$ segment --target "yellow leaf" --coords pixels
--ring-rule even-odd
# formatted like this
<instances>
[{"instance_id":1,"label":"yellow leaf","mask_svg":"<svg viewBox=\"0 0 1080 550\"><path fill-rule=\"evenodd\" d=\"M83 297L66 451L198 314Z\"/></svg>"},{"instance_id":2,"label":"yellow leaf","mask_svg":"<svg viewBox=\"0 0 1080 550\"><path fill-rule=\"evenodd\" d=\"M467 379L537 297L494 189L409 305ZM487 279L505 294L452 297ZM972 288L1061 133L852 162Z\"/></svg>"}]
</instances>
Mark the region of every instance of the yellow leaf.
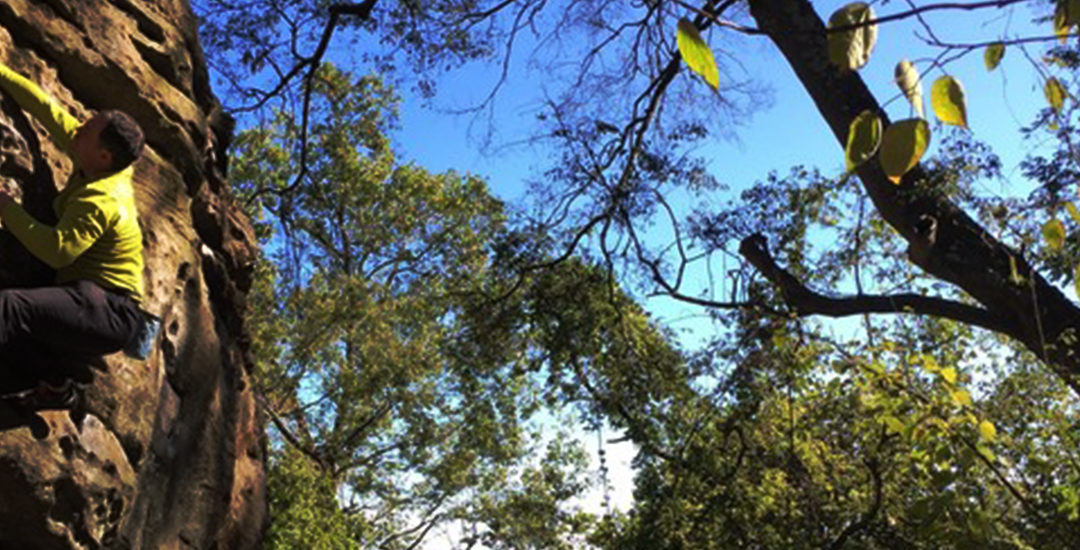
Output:
<instances>
[{"instance_id":1,"label":"yellow leaf","mask_svg":"<svg viewBox=\"0 0 1080 550\"><path fill-rule=\"evenodd\" d=\"M979 431L982 438L983 439L989 442L994 441L996 436L996 429L993 423L987 420L983 420L979 425Z\"/></svg>"},{"instance_id":2,"label":"yellow leaf","mask_svg":"<svg viewBox=\"0 0 1080 550\"><path fill-rule=\"evenodd\" d=\"M958 80L951 76L939 77L931 86L931 105L936 115L942 122L967 128L965 93L962 86Z\"/></svg>"},{"instance_id":3,"label":"yellow leaf","mask_svg":"<svg viewBox=\"0 0 1080 550\"><path fill-rule=\"evenodd\" d=\"M941 370L940 373L944 380L950 384L955 384L957 377L957 373L955 368L949 367Z\"/></svg>"},{"instance_id":4,"label":"yellow leaf","mask_svg":"<svg viewBox=\"0 0 1080 550\"><path fill-rule=\"evenodd\" d=\"M705 42L697 28L692 22L685 18L681 18L677 25L677 47L682 57L690 69L702 77L714 90L718 90L719 84L718 68L710 48Z\"/></svg>"},{"instance_id":5,"label":"yellow leaf","mask_svg":"<svg viewBox=\"0 0 1080 550\"><path fill-rule=\"evenodd\" d=\"M967 390L962 389L958 389L949 393L956 404L963 406L970 406L972 402L970 394Z\"/></svg>"},{"instance_id":6,"label":"yellow leaf","mask_svg":"<svg viewBox=\"0 0 1080 550\"><path fill-rule=\"evenodd\" d=\"M894 71L894 77L901 91L914 108L917 117L924 117L922 94L922 88L919 74L911 62L905 59L899 62Z\"/></svg>"},{"instance_id":7,"label":"yellow leaf","mask_svg":"<svg viewBox=\"0 0 1080 550\"><path fill-rule=\"evenodd\" d=\"M882 123L880 118L870 111L866 110L859 114L850 124L845 151L845 160L846 168L849 172L873 156L880 146L882 133Z\"/></svg>"},{"instance_id":8,"label":"yellow leaf","mask_svg":"<svg viewBox=\"0 0 1080 550\"><path fill-rule=\"evenodd\" d=\"M886 127L882 140L880 158L881 165L887 177L893 182L898 184L904 174L917 165L928 147L930 139L930 131L928 125L924 119L915 118L898 121Z\"/></svg>"},{"instance_id":9,"label":"yellow leaf","mask_svg":"<svg viewBox=\"0 0 1080 550\"><path fill-rule=\"evenodd\" d=\"M1044 94L1049 104L1056 112L1060 112L1063 106L1066 95L1064 87L1056 77L1049 77L1044 86Z\"/></svg>"},{"instance_id":10,"label":"yellow leaf","mask_svg":"<svg viewBox=\"0 0 1080 550\"><path fill-rule=\"evenodd\" d=\"M873 10L866 2L852 2L835 11L829 19L828 28L833 29L861 25L847 30L827 33L827 38L829 58L832 63L843 70L852 70L860 68L866 64L876 43L877 33L876 24L864 25L875 18Z\"/></svg>"},{"instance_id":11,"label":"yellow leaf","mask_svg":"<svg viewBox=\"0 0 1080 550\"><path fill-rule=\"evenodd\" d=\"M1009 257L1010 271L1010 282L1018 286L1023 285L1025 281L1018 271L1018 266L1016 260L1014 256L1010 255Z\"/></svg>"},{"instance_id":12,"label":"yellow leaf","mask_svg":"<svg viewBox=\"0 0 1080 550\"><path fill-rule=\"evenodd\" d=\"M1069 26L1067 22L1067 13L1064 1L1059 0L1056 7L1053 19L1053 26L1054 34L1058 37L1060 44L1065 44L1067 40L1067 35L1069 31Z\"/></svg>"},{"instance_id":13,"label":"yellow leaf","mask_svg":"<svg viewBox=\"0 0 1080 550\"><path fill-rule=\"evenodd\" d=\"M1005 51L1005 44L998 42L987 47L984 52L984 62L987 70L991 72L997 68L1003 58Z\"/></svg>"},{"instance_id":14,"label":"yellow leaf","mask_svg":"<svg viewBox=\"0 0 1080 550\"><path fill-rule=\"evenodd\" d=\"M1080 210L1078 210L1074 203L1070 202L1066 202L1065 207L1070 216L1075 222L1080 223Z\"/></svg>"},{"instance_id":15,"label":"yellow leaf","mask_svg":"<svg viewBox=\"0 0 1080 550\"><path fill-rule=\"evenodd\" d=\"M1052 251L1058 251L1063 248L1066 235L1064 224L1059 220L1055 218L1047 221L1042 227L1042 234L1047 245Z\"/></svg>"}]
</instances>

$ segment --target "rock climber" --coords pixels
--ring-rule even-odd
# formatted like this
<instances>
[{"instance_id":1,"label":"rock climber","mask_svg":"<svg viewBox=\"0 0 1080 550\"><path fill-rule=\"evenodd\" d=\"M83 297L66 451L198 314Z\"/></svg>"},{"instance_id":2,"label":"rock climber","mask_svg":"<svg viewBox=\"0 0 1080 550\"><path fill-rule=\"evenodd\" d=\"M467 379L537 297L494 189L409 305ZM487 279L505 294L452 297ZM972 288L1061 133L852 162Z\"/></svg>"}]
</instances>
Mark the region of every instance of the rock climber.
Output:
<instances>
[{"instance_id":1,"label":"rock climber","mask_svg":"<svg viewBox=\"0 0 1080 550\"><path fill-rule=\"evenodd\" d=\"M35 219L8 193L0 190L0 219L7 230L34 255L56 270L56 285L44 287L0 290L0 362L13 361L36 371L32 375L41 382L28 395L66 407L74 398L71 380L61 371L22 357L39 357L47 349L47 355L86 358L128 349L145 332L148 321L139 307L144 299L142 238L133 191L133 164L139 157L144 145L144 134L132 117L118 110L101 111L81 123L35 84L0 63L0 88L14 99L22 109L42 123L58 146L70 156L74 166L65 186L51 204L58 220L54 226Z\"/></svg>"}]
</instances>

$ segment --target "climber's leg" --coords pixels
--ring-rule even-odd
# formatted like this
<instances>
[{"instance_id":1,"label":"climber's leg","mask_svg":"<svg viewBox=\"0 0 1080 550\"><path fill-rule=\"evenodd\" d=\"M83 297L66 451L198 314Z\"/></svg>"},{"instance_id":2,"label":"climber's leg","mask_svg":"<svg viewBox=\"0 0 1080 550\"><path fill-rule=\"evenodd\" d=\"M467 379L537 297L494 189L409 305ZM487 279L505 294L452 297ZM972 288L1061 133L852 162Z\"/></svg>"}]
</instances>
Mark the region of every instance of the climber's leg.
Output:
<instances>
[{"instance_id":1,"label":"climber's leg","mask_svg":"<svg viewBox=\"0 0 1080 550\"><path fill-rule=\"evenodd\" d=\"M68 285L27 289L9 289L0 291L0 350L24 341L36 342L59 354L82 356L100 355L117 351L125 345L135 330L140 316L137 304L130 298L118 293L108 292L90 281L79 281Z\"/></svg>"}]
</instances>

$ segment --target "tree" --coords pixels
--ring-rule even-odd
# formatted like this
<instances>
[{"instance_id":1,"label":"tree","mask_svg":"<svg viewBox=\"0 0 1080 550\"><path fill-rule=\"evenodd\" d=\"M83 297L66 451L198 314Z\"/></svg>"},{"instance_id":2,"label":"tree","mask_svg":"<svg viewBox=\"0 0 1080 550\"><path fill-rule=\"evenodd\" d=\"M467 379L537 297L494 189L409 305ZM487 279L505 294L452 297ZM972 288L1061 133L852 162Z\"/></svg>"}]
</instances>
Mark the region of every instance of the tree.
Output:
<instances>
[{"instance_id":1,"label":"tree","mask_svg":"<svg viewBox=\"0 0 1080 550\"><path fill-rule=\"evenodd\" d=\"M387 133L393 122L394 94L375 76L356 78L327 64L316 73L308 147L312 154L304 184L288 190L300 130L287 112L237 135L231 180L251 207L264 254L257 272L249 318L257 364L256 389L271 420L269 483L272 520L267 543L272 548L418 547L436 531L460 528L462 546L572 548L592 524L592 517L569 504L586 490L584 451L564 434L542 434L530 426L541 409L552 415L583 398L574 388L584 362L607 365L615 349L648 341L648 354L672 357L676 354L637 309L618 315L610 300L630 303L622 294L612 295L602 270L576 259L525 277L513 265L532 262L543 246L507 226L501 203L490 196L481 178L453 173L437 174L395 161ZM563 320L568 316L579 322L573 330Z\"/></svg>"},{"instance_id":2,"label":"tree","mask_svg":"<svg viewBox=\"0 0 1080 550\"><path fill-rule=\"evenodd\" d=\"M610 370L601 362L577 362L572 383L550 384L550 389L585 391L590 409L614 420L642 448L637 505L631 516L607 518L594 534L596 544L673 547L721 544L737 547L827 546L916 547L950 545L1059 546L1075 537L1075 494L1050 488L1074 477L1071 452L1053 443L1075 418L1078 308L1050 281L1068 282L1072 276L1074 239L1055 221L1075 158L1062 80L1046 78L1050 106L1034 128L1055 126L1062 148L1054 162L1033 157L1026 170L1045 185L1030 201L982 196L972 182L995 173L999 165L985 147L964 135L949 137L940 155L897 172L876 161L876 146L851 163L859 186L798 168L790 177L770 176L728 208L712 203L684 218L667 199L685 189L709 200L717 184L691 149L718 126L754 105L741 94L750 88L723 67L713 73L702 36L764 35L779 47L842 147L864 113L879 120L884 134L893 126L856 71L836 68L829 41L936 9L1001 9L1016 2L926 6L875 18L863 9L829 29L805 0L749 1L749 21L736 2L630 4L579 0L555 5L543 1L373 5L364 26L383 38L403 36L410 62L498 53L505 65L519 30L539 27L541 58L561 38L576 60L564 89L553 94L539 115L538 135L548 136L561 153L537 199L549 209L533 222L562 248L552 255L565 261L590 241L601 265L620 279L706 308L728 328L717 336L716 358L690 361L655 353L639 363L636 349ZM725 253L734 241L744 261L729 301L687 290L685 273L700 259ZM261 39L222 45L253 60L277 56L277 85L254 95L256 105L270 97L306 97L310 85L286 79L308 57ZM279 12L262 28L325 29L341 23L317 4L291 3L311 20ZM862 317L863 338L835 338L807 317ZM657 220L669 222L675 236L671 244L651 245L642 232ZM1065 2L1039 11L1066 35L1074 25ZM685 60L717 92L696 94L697 80L679 77ZM985 44L948 45L931 38L946 53L999 46L995 37ZM838 249L815 254L813 242L823 233L840 241ZM1058 417L1016 400L1019 392L1035 403L1061 403ZM606 352L602 337L584 330L581 345ZM1004 336L1031 354L1015 351L972 327ZM536 255L524 274L552 265L551 256ZM1068 69L1076 53L1060 48L1051 57ZM1032 358L1051 368L1056 381L1035 373ZM973 372L985 377L986 388L972 392ZM459 38L461 49L441 48L448 36ZM972 355L1002 353L1019 364ZM573 315L558 318L556 326L577 327ZM848 297L816 289L854 288ZM1046 246L1027 253L1040 231ZM1043 37L1019 37L1013 45Z\"/></svg>"}]
</instances>

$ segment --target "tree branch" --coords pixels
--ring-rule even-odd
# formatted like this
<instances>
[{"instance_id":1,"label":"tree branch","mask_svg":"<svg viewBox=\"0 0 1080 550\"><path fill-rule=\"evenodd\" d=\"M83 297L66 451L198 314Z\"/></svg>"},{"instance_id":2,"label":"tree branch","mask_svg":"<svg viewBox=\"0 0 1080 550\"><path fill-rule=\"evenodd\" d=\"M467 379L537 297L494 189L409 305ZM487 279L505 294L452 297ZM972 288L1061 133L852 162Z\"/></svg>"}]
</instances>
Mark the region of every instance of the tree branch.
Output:
<instances>
[{"instance_id":1,"label":"tree branch","mask_svg":"<svg viewBox=\"0 0 1080 550\"><path fill-rule=\"evenodd\" d=\"M1009 5L1029 1L1027 0L989 0L989 1L966 3L942 3L919 6L907 11L895 13L858 23L829 28L824 32L829 33L844 32L860 28L918 16L925 12L945 10L958 10L971 11L986 8L1001 8ZM722 19L690 4L684 0L676 0L676 4L688 9L700 17L705 17L717 25L750 35L764 35L769 33L759 28L746 26Z\"/></svg>"},{"instance_id":2,"label":"tree branch","mask_svg":"<svg viewBox=\"0 0 1080 550\"><path fill-rule=\"evenodd\" d=\"M739 251L763 276L779 288L786 303L800 316L817 315L836 317L874 313L910 313L936 316L950 319L1012 336L1016 334L1014 327L1004 319L985 309L950 300L909 293L889 295L863 295L839 298L826 296L810 289L789 272L778 265L768 250L765 236L754 234L742 240Z\"/></svg>"}]
</instances>

